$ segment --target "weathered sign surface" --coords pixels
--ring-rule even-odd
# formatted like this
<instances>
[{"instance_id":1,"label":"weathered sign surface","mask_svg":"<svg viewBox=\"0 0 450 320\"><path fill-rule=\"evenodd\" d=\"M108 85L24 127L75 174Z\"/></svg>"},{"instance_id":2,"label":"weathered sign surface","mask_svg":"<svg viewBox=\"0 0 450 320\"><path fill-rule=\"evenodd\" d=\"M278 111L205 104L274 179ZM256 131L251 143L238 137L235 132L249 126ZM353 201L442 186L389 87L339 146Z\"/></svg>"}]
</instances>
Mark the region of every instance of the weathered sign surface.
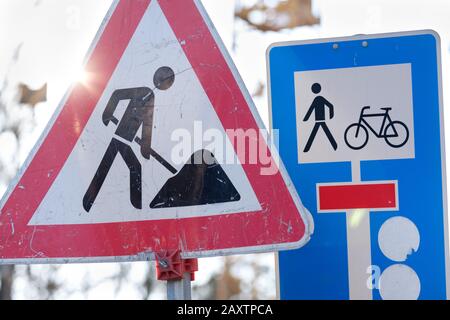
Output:
<instances>
[{"instance_id":1,"label":"weathered sign surface","mask_svg":"<svg viewBox=\"0 0 450 320\"><path fill-rule=\"evenodd\" d=\"M71 88L15 181L2 201L0 219L0 263L74 262L134 260L151 259L158 252L181 250L183 257L199 257L225 254L269 251L298 247L308 242L312 229L312 223L275 152L271 152L270 143L256 109L223 45L199 1L174 0L149 0L114 2L94 42L85 64L88 80Z\"/></svg>"}]
</instances>

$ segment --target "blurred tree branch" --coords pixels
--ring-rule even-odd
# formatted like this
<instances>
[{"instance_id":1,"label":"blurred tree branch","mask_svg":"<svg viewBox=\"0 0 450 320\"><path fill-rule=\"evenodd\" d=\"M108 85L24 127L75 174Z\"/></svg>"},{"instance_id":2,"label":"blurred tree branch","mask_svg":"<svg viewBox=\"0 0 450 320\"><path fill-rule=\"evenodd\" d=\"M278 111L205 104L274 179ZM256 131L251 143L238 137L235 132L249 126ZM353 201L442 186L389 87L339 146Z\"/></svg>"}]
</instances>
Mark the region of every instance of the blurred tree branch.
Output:
<instances>
[{"instance_id":1,"label":"blurred tree branch","mask_svg":"<svg viewBox=\"0 0 450 320\"><path fill-rule=\"evenodd\" d=\"M279 31L285 29L291 29L302 26L312 26L320 23L320 19L312 14L312 7L311 0L280 0L275 6L271 6L265 3L265 1L260 1L251 6L244 6L237 9L235 13L236 17L241 19L251 26L263 32L272 31ZM254 15L259 16L259 21L255 21Z\"/></svg>"},{"instance_id":2,"label":"blurred tree branch","mask_svg":"<svg viewBox=\"0 0 450 320\"><path fill-rule=\"evenodd\" d=\"M9 134L13 136L16 143L16 148L12 150L3 150L4 154L11 154L10 159L4 158L0 160L0 183L7 185L19 168L19 152L24 132L28 129L33 128L35 124L34 119L34 112L30 113L24 112L22 106L16 101L4 99L4 94L8 89L17 91L17 89L10 89L16 87L9 81L10 74L12 69L17 63L19 59L22 46L21 42L15 50L5 75L1 82L0 89L0 135ZM0 266L0 300L11 300L12 298L15 270L15 265ZM53 289L53 284L49 282L46 286L50 295L57 289Z\"/></svg>"}]
</instances>

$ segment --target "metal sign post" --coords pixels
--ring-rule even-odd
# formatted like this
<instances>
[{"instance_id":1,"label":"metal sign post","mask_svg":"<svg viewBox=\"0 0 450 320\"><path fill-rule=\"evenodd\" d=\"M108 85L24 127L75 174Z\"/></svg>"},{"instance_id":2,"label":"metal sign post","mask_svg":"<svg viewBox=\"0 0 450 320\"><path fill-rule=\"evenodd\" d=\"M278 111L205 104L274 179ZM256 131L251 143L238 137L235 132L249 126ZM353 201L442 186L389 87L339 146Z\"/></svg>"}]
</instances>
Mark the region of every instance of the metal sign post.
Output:
<instances>
[{"instance_id":1,"label":"metal sign post","mask_svg":"<svg viewBox=\"0 0 450 320\"><path fill-rule=\"evenodd\" d=\"M167 283L167 300L191 300L191 274L189 273L184 273L183 278L179 280L168 280Z\"/></svg>"}]
</instances>

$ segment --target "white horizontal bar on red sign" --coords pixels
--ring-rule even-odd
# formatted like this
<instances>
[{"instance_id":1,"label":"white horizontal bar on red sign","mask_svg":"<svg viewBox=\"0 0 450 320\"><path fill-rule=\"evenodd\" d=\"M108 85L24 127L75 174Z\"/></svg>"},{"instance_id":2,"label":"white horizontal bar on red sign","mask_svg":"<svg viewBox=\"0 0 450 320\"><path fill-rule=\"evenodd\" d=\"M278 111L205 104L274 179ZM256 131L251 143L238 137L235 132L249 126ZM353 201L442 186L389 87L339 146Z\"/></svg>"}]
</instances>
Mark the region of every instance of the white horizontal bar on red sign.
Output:
<instances>
[{"instance_id":1,"label":"white horizontal bar on red sign","mask_svg":"<svg viewBox=\"0 0 450 320\"><path fill-rule=\"evenodd\" d=\"M329 183L317 184L317 196L318 212L340 212L359 209L370 209L370 211L393 211L399 209L398 196L398 185L397 181L372 181L370 182L340 183Z\"/></svg>"}]
</instances>

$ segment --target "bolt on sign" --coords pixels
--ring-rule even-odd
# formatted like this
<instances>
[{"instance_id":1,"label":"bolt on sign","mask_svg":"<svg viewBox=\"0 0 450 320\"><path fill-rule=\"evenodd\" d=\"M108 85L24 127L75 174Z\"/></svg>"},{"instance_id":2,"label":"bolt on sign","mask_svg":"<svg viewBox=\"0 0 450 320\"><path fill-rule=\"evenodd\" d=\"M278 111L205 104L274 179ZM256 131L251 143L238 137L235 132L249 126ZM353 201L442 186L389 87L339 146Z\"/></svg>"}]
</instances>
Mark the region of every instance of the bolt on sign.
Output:
<instances>
[{"instance_id":1,"label":"bolt on sign","mask_svg":"<svg viewBox=\"0 0 450 320\"><path fill-rule=\"evenodd\" d=\"M315 222L315 236L305 249L279 254L279 281L281 299L444 299L449 297L448 229L440 50L439 36L434 31L416 31L401 33L370 35L272 44L267 53L272 121L273 127L279 129L279 151L302 199L313 215Z\"/></svg>"},{"instance_id":2,"label":"bolt on sign","mask_svg":"<svg viewBox=\"0 0 450 320\"><path fill-rule=\"evenodd\" d=\"M270 141L264 133L262 121L233 63L200 2L181 0L114 1L86 58L85 69L89 80L73 86L64 98L30 156L1 202L0 227L0 263L82 262L150 260L159 252L180 251L183 257L190 258L238 253L262 252L300 247L308 241L312 232L312 223ZM256 144L257 150L246 150L246 145ZM197 130L202 138L196 140Z\"/></svg>"}]
</instances>

